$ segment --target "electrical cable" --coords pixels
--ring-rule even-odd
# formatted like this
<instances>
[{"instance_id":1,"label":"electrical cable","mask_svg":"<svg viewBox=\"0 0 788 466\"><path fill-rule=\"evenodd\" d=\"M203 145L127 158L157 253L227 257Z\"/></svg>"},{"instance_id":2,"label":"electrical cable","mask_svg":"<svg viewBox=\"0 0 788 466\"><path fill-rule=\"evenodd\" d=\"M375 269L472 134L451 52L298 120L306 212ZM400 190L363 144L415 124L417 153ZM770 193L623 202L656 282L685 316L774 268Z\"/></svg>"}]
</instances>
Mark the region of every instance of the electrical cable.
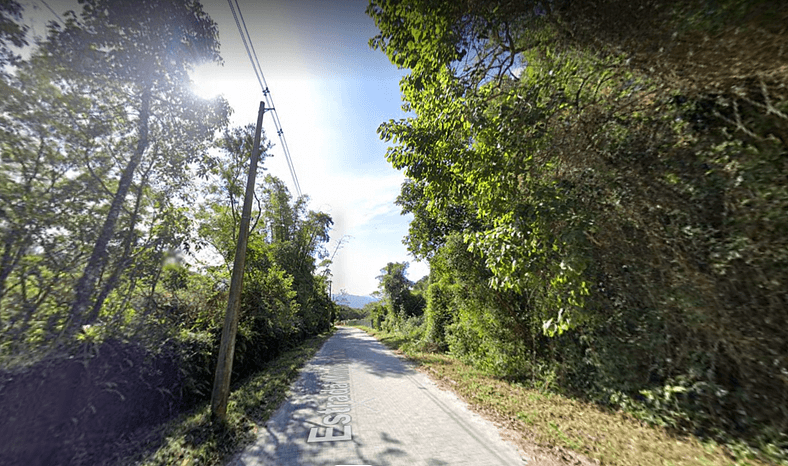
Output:
<instances>
[{"instance_id":1,"label":"electrical cable","mask_svg":"<svg viewBox=\"0 0 788 466\"><path fill-rule=\"evenodd\" d=\"M50 6L45 0L40 0L41 3L56 17L61 24L65 24L65 23L62 19Z\"/></svg>"},{"instance_id":2,"label":"electrical cable","mask_svg":"<svg viewBox=\"0 0 788 466\"><path fill-rule=\"evenodd\" d=\"M233 0L228 0L229 5L246 50L248 58L249 58L266 102L267 108L273 111L273 121L279 137L285 157L293 182L298 197L302 197L302 192L290 153L273 100L266 81L243 16L238 0L234 0L236 6L233 6Z\"/></svg>"},{"instance_id":3,"label":"electrical cable","mask_svg":"<svg viewBox=\"0 0 788 466\"><path fill-rule=\"evenodd\" d=\"M277 131L293 182L298 198L302 197L302 191L295 170L290 153L276 109L259 61L246 25L238 0L234 0L235 8L233 5L233 0L227 0L232 12L240 35L241 35L246 51L256 75L266 102L266 108L272 110L272 120L273 120ZM318 231L318 225L314 226L313 235L316 235Z\"/></svg>"},{"instance_id":4,"label":"electrical cable","mask_svg":"<svg viewBox=\"0 0 788 466\"><path fill-rule=\"evenodd\" d=\"M273 118L283 149L294 184L299 197L301 196L301 190L289 150L281 126L274 102L266 81L258 58L245 22L238 0L234 0L243 28L245 34L248 39L254 60L253 67L256 66L260 73L262 79L261 86L267 105L274 110Z\"/></svg>"},{"instance_id":5,"label":"electrical cable","mask_svg":"<svg viewBox=\"0 0 788 466\"><path fill-rule=\"evenodd\" d=\"M235 21L237 27L241 36L241 38L247 54L249 58L252 62L253 70L261 87L264 86L260 76L258 73L258 69L254 65L250 51L249 45L247 44L247 40L241 29L241 25L231 0L228 0L229 5Z\"/></svg>"}]
</instances>

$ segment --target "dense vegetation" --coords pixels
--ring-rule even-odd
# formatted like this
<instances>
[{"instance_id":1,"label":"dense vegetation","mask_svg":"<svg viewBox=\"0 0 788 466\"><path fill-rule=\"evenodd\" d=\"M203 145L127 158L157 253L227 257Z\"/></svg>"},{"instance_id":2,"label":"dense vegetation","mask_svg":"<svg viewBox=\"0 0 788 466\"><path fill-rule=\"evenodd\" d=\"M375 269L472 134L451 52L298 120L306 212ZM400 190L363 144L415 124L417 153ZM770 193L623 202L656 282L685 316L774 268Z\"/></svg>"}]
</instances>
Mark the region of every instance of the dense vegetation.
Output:
<instances>
[{"instance_id":1,"label":"dense vegetation","mask_svg":"<svg viewBox=\"0 0 788 466\"><path fill-rule=\"evenodd\" d=\"M414 324L421 323L425 305L424 293L428 278L426 276L414 283L407 278L408 262L401 263L388 263L381 271L381 275L377 277L379 284L379 289L376 293L382 298L378 301L372 302L365 305L363 310L368 317L373 328L389 330L399 328L407 322Z\"/></svg>"},{"instance_id":2,"label":"dense vegetation","mask_svg":"<svg viewBox=\"0 0 788 466\"><path fill-rule=\"evenodd\" d=\"M29 46L29 58L21 59L17 48L27 43L22 9L14 0L0 4L0 151L0 386L3 447L0 462L53 464L74 461L109 437L161 420L207 396L210 392L240 216L239 198L244 189L246 168L253 143L253 127L228 128L229 105L222 98L203 100L190 91L189 71L198 64L220 60L216 26L195 0L80 0L81 11L65 14L64 23L51 22L46 37ZM307 198L292 199L282 180L269 176L258 181L233 371L236 377L251 373L281 351L329 328L335 308L327 293L326 273L316 273L333 220L326 214L307 210ZM225 260L222 266L205 266L200 260L212 252Z\"/></svg>"},{"instance_id":3,"label":"dense vegetation","mask_svg":"<svg viewBox=\"0 0 788 466\"><path fill-rule=\"evenodd\" d=\"M491 374L560 390L635 413L641 419L685 433L728 442L788 462L788 206L788 29L788 10L784 2L683 0L495 1L373 0L367 10L381 32L369 42L399 67L411 71L401 81L404 106L413 116L381 124L380 137L393 143L386 158L408 176L397 202L414 217L405 243L416 257L431 262L423 331L424 344L454 354Z\"/></svg>"}]
</instances>

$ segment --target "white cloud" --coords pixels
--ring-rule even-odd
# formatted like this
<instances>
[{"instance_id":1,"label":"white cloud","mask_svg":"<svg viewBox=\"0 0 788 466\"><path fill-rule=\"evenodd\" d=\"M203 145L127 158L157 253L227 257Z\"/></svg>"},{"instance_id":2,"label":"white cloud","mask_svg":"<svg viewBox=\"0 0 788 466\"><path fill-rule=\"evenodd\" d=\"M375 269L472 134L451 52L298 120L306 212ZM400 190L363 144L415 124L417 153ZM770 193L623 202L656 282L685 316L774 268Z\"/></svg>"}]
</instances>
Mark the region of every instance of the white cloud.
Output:
<instances>
[{"instance_id":1,"label":"white cloud","mask_svg":"<svg viewBox=\"0 0 788 466\"><path fill-rule=\"evenodd\" d=\"M376 289L379 270L389 262L412 261L402 243L409 221L394 203L404 177L384 160L386 145L377 138L376 129L382 121L402 116L398 81L403 72L390 65L384 54L369 49L366 41L376 33L372 20L364 15L365 2L357 0L340 11L328 7L326 14L317 14L313 8L299 8L296 2L264 2L244 7L252 36L290 151L301 188L311 198L310 209L328 212L336 222L331 234L333 246L344 234L352 237L337 254L332 269L335 292L344 289L353 294L368 294ZM224 7L210 4L205 7L219 23L225 65L211 77L234 109L233 124L246 124L255 121L261 96L260 88L235 30L233 21ZM267 136L274 142L273 157L264 161L267 173L280 177L294 194L294 186L273 123L273 115L266 114L263 121ZM419 279L426 271L426 266L413 263L410 279ZM315 21L322 25L317 29L306 26ZM317 31L305 35L299 31Z\"/></svg>"}]
</instances>

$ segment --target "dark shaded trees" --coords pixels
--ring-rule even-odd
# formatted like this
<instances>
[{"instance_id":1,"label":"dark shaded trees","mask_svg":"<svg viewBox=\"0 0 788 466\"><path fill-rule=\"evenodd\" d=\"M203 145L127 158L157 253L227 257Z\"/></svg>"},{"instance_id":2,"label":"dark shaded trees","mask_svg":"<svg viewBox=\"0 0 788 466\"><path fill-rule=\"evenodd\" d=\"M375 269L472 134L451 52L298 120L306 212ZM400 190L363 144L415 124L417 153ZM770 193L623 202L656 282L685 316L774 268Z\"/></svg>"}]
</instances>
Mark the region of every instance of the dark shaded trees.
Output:
<instances>
[{"instance_id":1,"label":"dark shaded trees","mask_svg":"<svg viewBox=\"0 0 788 466\"><path fill-rule=\"evenodd\" d=\"M400 81L405 105L415 116L381 124L380 137L393 143L386 158L408 176L398 203L414 217L407 241L412 253L431 260L432 274L427 307L428 339L495 373L525 379L546 368L566 388L581 390L603 402L642 403L655 413L650 419L688 431L714 435L765 436L775 445L788 420L772 408L785 405L786 386L780 375L786 366L785 299L777 289L786 279L785 207L786 101L783 51L785 7L761 2L552 2L435 2L404 0L372 2L368 10L381 31L369 44L387 54L392 63L411 72ZM669 406L654 400L671 399Z\"/></svg>"}]
</instances>

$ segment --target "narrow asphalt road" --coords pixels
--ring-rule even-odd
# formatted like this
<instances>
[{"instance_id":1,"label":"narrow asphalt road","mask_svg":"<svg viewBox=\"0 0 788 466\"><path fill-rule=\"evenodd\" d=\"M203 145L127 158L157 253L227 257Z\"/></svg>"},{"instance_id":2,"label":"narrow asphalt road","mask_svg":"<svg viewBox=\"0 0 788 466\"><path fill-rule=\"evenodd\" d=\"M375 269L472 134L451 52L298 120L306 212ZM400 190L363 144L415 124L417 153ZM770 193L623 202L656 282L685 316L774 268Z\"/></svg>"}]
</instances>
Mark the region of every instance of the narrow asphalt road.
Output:
<instances>
[{"instance_id":1,"label":"narrow asphalt road","mask_svg":"<svg viewBox=\"0 0 788 466\"><path fill-rule=\"evenodd\" d=\"M342 327L330 338L316 355L302 370L287 399L261 430L257 441L231 462L231 466L284 465L325 466L350 465L526 465L516 447L502 440L494 425L468 410L465 404L452 394L441 390L427 377L361 330Z\"/></svg>"}]
</instances>

